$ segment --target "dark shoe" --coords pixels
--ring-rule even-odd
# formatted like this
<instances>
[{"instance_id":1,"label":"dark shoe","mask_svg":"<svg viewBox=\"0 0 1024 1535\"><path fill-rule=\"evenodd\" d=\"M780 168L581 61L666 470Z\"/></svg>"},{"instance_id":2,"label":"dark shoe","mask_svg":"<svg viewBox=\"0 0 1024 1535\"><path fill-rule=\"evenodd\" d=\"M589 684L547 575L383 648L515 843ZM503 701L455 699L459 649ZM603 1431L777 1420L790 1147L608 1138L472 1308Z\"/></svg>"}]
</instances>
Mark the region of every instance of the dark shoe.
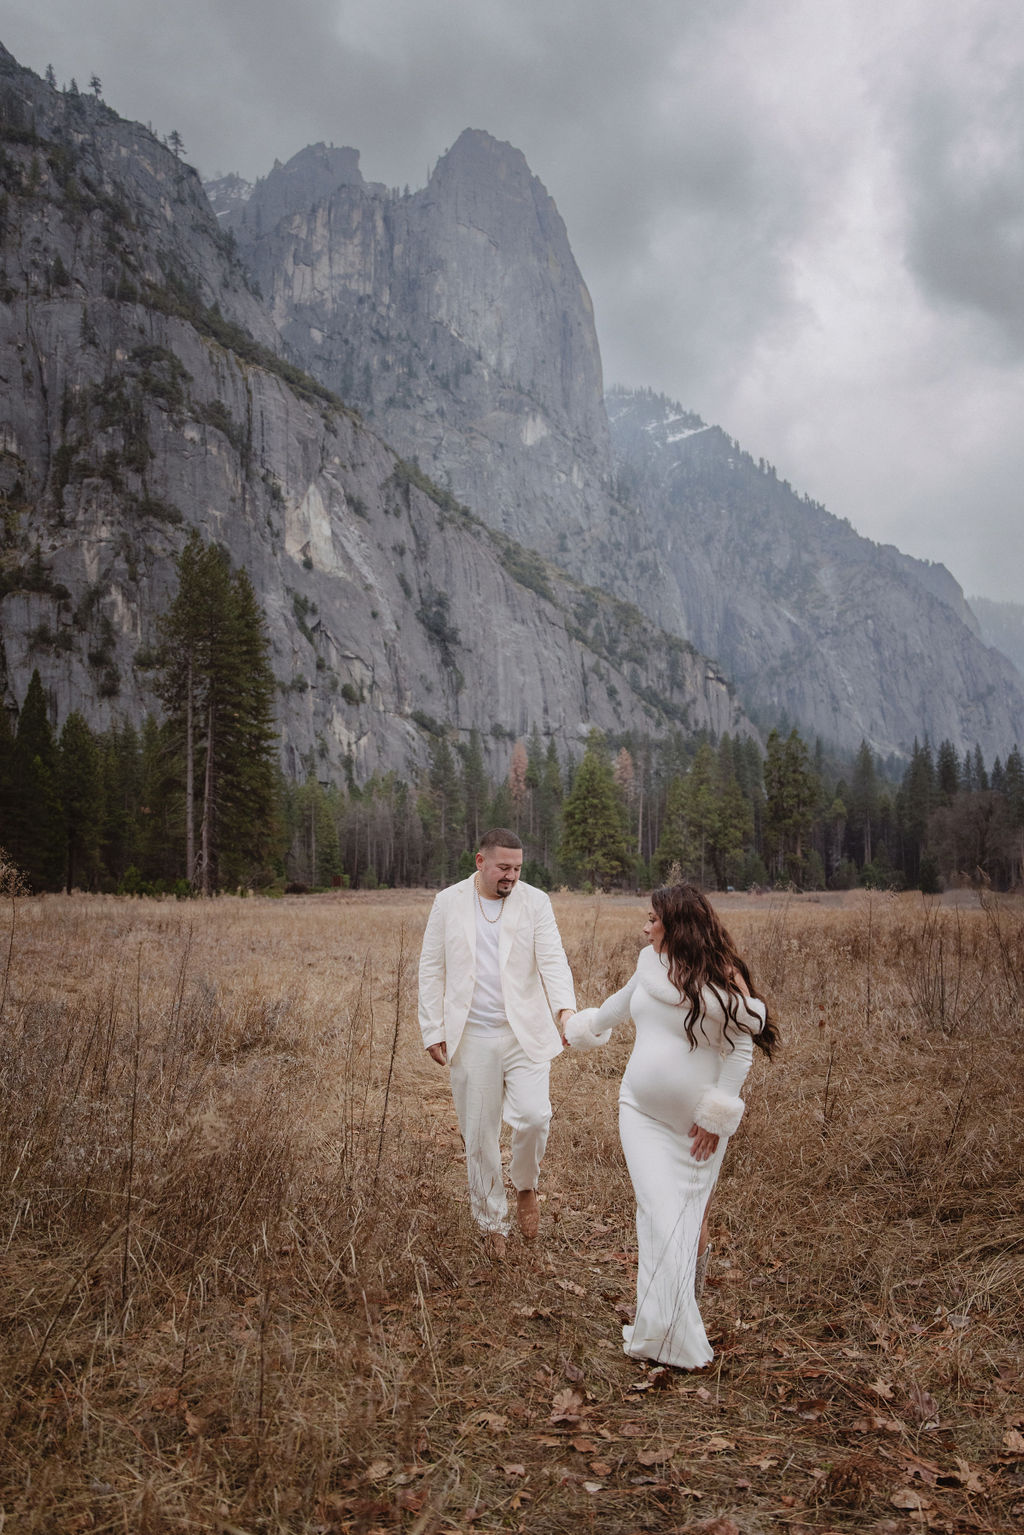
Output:
<instances>
[{"instance_id":1,"label":"dark shoe","mask_svg":"<svg viewBox=\"0 0 1024 1535\"><path fill-rule=\"evenodd\" d=\"M531 1240L536 1237L539 1229L539 1203L536 1191L532 1189L517 1191L517 1222L524 1239Z\"/></svg>"}]
</instances>

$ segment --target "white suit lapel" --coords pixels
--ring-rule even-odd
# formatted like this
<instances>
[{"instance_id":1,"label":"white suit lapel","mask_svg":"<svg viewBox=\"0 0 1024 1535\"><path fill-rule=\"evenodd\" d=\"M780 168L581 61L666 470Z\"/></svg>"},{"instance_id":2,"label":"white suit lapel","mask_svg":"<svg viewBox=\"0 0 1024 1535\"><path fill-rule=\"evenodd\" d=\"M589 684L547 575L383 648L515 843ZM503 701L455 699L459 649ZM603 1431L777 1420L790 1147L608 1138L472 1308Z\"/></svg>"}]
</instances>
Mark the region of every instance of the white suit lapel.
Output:
<instances>
[{"instance_id":1,"label":"white suit lapel","mask_svg":"<svg viewBox=\"0 0 1024 1535\"><path fill-rule=\"evenodd\" d=\"M476 907L474 877L471 876L463 885L459 892L459 912L463 925L470 951L475 963L476 947Z\"/></svg>"}]
</instances>

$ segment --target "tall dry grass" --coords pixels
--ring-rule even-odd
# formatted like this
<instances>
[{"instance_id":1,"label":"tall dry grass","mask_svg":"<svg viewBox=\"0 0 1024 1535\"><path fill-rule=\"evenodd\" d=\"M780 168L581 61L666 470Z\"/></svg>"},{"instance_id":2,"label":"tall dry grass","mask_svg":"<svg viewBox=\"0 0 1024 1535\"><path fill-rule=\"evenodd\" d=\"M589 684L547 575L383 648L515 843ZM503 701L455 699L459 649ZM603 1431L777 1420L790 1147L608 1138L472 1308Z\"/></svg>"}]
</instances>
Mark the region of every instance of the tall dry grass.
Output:
<instances>
[{"instance_id":1,"label":"tall dry grass","mask_svg":"<svg viewBox=\"0 0 1024 1535\"><path fill-rule=\"evenodd\" d=\"M415 964L429 896L401 893L201 904L76 897L8 900L0 929L0 1289L5 1345L0 1401L3 1531L543 1531L736 1530L1014 1530L1024 1518L1024 1404L1021 1393L1024 1240L1020 1066L1024 912L1019 900L952 908L911 897L721 899L720 908L777 1010L787 1045L775 1065L755 1064L744 1125L730 1149L714 1204L715 1258L705 1309L717 1359L700 1375L649 1375L621 1356L618 1334L633 1293L633 1202L617 1141L615 1100L630 1041L553 1066L554 1128L543 1177L543 1232L533 1250L514 1240L504 1269L486 1263L467 1218L461 1150L444 1073L425 1059L415 1025ZM598 1001L630 974L639 944L642 903L560 896L555 905L584 1003Z\"/></svg>"}]
</instances>

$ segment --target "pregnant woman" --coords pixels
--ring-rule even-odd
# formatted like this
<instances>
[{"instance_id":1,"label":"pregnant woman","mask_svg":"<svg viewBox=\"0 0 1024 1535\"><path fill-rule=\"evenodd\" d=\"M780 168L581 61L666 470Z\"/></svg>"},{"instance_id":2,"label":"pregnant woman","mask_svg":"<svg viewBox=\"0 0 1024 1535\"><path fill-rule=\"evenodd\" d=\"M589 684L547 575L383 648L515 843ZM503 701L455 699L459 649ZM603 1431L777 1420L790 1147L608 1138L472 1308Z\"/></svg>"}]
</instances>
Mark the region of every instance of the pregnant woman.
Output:
<instances>
[{"instance_id":1,"label":"pregnant woman","mask_svg":"<svg viewBox=\"0 0 1024 1535\"><path fill-rule=\"evenodd\" d=\"M771 1058L778 1034L730 937L704 895L692 885L680 884L655 890L644 933L649 941L628 984L601 1005L578 1013L566 1026L566 1043L580 1051L605 1043L612 1029L631 1015L636 1027L635 1044L619 1090L620 1137L637 1202L638 1271L636 1320L622 1331L627 1355L687 1369L700 1368L714 1357L696 1304L708 1253L706 1210L731 1136L739 1124L745 1106L738 1092L749 1070L755 1041Z\"/></svg>"}]
</instances>

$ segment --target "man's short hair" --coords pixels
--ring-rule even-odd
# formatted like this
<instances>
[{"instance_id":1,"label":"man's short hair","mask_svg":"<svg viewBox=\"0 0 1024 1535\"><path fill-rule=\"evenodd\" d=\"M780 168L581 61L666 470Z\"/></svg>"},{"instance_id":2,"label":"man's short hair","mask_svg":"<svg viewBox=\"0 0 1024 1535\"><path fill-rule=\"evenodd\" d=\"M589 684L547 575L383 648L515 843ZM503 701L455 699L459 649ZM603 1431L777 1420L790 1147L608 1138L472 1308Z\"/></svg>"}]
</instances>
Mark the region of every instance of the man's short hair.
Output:
<instances>
[{"instance_id":1,"label":"man's short hair","mask_svg":"<svg viewBox=\"0 0 1024 1535\"><path fill-rule=\"evenodd\" d=\"M480 852L493 848L506 848L522 850L523 844L520 838L515 832L505 828L496 827L486 831L482 836L479 843Z\"/></svg>"}]
</instances>

